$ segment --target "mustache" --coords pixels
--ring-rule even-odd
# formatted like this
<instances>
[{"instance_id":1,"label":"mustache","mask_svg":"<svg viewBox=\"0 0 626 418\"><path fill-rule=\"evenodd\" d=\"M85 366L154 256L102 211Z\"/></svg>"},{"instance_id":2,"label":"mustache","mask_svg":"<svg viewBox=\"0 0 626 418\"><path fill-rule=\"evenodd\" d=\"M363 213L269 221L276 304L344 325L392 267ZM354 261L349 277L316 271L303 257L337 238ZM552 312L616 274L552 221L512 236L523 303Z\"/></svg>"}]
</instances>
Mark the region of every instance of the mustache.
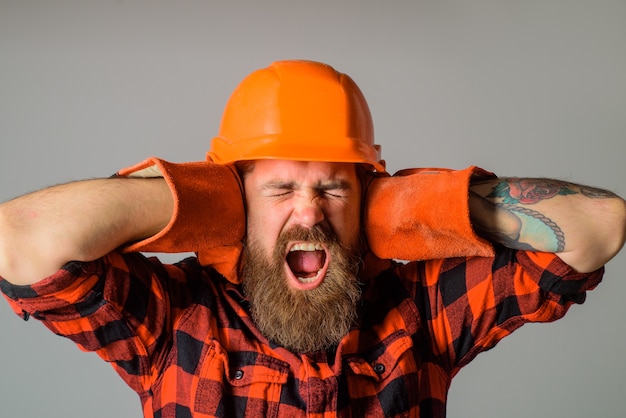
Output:
<instances>
[{"instance_id":1,"label":"mustache","mask_svg":"<svg viewBox=\"0 0 626 418\"><path fill-rule=\"evenodd\" d=\"M294 225L280 234L277 241L277 249L280 254L284 254L290 242L295 241L317 242L332 245L339 244L339 238L330 228L320 225L316 225L311 228L306 228L298 225Z\"/></svg>"}]
</instances>

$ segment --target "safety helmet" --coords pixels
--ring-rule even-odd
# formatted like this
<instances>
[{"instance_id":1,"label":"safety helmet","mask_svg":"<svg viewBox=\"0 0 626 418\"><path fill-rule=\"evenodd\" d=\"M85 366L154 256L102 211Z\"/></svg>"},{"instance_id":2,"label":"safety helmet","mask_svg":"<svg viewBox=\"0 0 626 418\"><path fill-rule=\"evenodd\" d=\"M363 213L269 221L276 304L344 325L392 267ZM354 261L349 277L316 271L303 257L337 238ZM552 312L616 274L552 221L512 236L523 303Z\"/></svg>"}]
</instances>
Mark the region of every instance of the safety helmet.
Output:
<instances>
[{"instance_id":1,"label":"safety helmet","mask_svg":"<svg viewBox=\"0 0 626 418\"><path fill-rule=\"evenodd\" d=\"M361 91L350 77L335 70L330 65L309 61L278 61L263 69L257 70L244 79L234 91L225 108L218 136L214 137L207 158L217 163L224 164L240 161L262 159L280 159L310 161L366 163L375 171L385 172L385 162L380 158L381 147L374 143L373 123L367 103Z\"/></svg>"}]
</instances>

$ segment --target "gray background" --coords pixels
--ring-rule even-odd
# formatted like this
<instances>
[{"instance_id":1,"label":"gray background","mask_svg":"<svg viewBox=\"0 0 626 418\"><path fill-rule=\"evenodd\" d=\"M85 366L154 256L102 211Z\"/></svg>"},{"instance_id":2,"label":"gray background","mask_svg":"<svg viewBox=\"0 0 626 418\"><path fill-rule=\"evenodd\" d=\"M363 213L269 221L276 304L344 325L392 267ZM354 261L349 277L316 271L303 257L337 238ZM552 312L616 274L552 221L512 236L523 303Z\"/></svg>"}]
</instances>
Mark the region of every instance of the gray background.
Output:
<instances>
[{"instance_id":1,"label":"gray background","mask_svg":"<svg viewBox=\"0 0 626 418\"><path fill-rule=\"evenodd\" d=\"M0 201L55 183L90 177L102 177L154 154L172 161L202 160L212 135L216 133L222 108L233 87L249 72L278 59L303 58L324 61L353 76L368 98L374 117L377 137L391 171L413 166L465 167L474 163L504 175L546 176L608 188L625 197L626 71L626 4L623 0L553 1L246 1L48 1L0 0ZM528 325L462 371L451 386L449 417L623 417L626 409L626 305L625 250L608 265L604 283L564 319L552 325ZM140 417L139 400L96 355L82 353L69 342L51 334L35 321L23 322L0 300L0 416L5 417Z\"/></svg>"}]
</instances>

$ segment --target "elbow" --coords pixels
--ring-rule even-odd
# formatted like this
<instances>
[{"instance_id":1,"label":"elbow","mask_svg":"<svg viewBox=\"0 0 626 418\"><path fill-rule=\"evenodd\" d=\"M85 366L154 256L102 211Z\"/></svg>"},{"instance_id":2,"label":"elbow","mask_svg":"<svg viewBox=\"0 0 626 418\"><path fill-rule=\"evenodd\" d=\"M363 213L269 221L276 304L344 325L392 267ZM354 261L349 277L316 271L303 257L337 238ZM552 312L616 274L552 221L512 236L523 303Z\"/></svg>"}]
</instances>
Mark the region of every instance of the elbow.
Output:
<instances>
[{"instance_id":1,"label":"elbow","mask_svg":"<svg viewBox=\"0 0 626 418\"><path fill-rule=\"evenodd\" d=\"M626 201L620 198L613 199L607 212L607 228L605 250L605 263L607 262L619 253L622 249L626 240Z\"/></svg>"},{"instance_id":2,"label":"elbow","mask_svg":"<svg viewBox=\"0 0 626 418\"><path fill-rule=\"evenodd\" d=\"M588 249L592 259L597 269L608 262L618 254L622 249L626 240L626 201L618 197L613 199L608 199L603 202L603 213L597 215L598 221L595 228L591 233L594 234L594 238L587 240L595 247Z\"/></svg>"},{"instance_id":3,"label":"elbow","mask_svg":"<svg viewBox=\"0 0 626 418\"><path fill-rule=\"evenodd\" d=\"M595 213L594 217L589 217L590 222L584 226L586 231L571 249L557 255L573 269L582 273L592 272L603 266L617 255L622 249L626 241L626 201L619 198L605 200L602 204L602 210Z\"/></svg>"},{"instance_id":4,"label":"elbow","mask_svg":"<svg viewBox=\"0 0 626 418\"><path fill-rule=\"evenodd\" d=\"M13 285L32 285L56 272L62 264L55 263L50 254L55 254L59 246L55 243L37 239L38 235L26 227L15 215L15 211L0 204L0 277Z\"/></svg>"},{"instance_id":5,"label":"elbow","mask_svg":"<svg viewBox=\"0 0 626 418\"><path fill-rule=\"evenodd\" d=\"M0 208L0 277L1 277L11 283L16 284L21 284L15 282L17 261L15 247L10 241L11 231L11 226L7 218L5 211L1 205Z\"/></svg>"},{"instance_id":6,"label":"elbow","mask_svg":"<svg viewBox=\"0 0 626 418\"><path fill-rule=\"evenodd\" d=\"M626 200L619 198L621 199L617 199L615 211L615 226L613 240L613 247L609 259L612 258L620 252L626 242Z\"/></svg>"}]
</instances>

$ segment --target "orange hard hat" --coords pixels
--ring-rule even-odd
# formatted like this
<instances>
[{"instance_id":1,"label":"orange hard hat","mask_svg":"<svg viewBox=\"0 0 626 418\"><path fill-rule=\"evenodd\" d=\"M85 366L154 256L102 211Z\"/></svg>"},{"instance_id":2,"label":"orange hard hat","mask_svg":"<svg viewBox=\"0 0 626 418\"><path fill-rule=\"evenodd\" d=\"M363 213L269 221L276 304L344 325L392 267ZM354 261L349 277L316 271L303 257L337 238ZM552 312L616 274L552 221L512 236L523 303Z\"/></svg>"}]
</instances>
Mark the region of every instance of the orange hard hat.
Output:
<instances>
[{"instance_id":1,"label":"orange hard hat","mask_svg":"<svg viewBox=\"0 0 626 418\"><path fill-rule=\"evenodd\" d=\"M371 114L363 94L351 78L322 63L307 61L278 61L263 69L257 70L244 79L234 91L225 108L218 136L214 137L207 158L217 163L226 164L238 161L262 159L280 159L313 161L364 163L379 172L385 172L384 162L380 157L380 146L375 144Z\"/></svg>"}]
</instances>

